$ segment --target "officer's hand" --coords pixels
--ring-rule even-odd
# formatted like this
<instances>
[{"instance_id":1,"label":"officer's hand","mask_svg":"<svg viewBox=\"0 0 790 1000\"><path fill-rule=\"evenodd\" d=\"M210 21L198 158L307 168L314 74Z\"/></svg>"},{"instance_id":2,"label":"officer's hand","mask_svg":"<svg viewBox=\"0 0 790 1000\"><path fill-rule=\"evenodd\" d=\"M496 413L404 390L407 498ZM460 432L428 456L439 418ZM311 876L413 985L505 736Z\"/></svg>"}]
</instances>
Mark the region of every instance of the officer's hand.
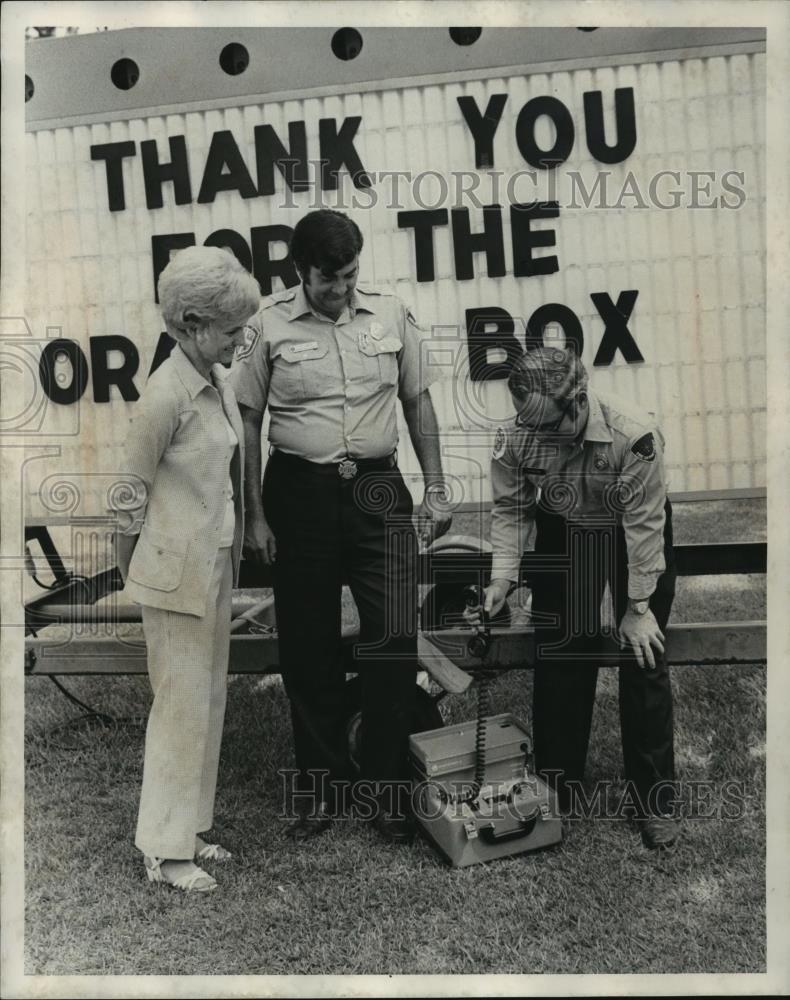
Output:
<instances>
[{"instance_id":1,"label":"officer's hand","mask_svg":"<svg viewBox=\"0 0 790 1000\"><path fill-rule=\"evenodd\" d=\"M254 562L270 565L274 563L276 555L276 543L274 534L266 521L263 517L250 517L245 525L244 549L245 557Z\"/></svg>"},{"instance_id":2,"label":"officer's hand","mask_svg":"<svg viewBox=\"0 0 790 1000\"><path fill-rule=\"evenodd\" d=\"M424 548L428 547L431 543L445 534L449 529L452 523L452 515L448 507L447 496L444 490L431 490L426 492L417 516L417 532Z\"/></svg>"},{"instance_id":3,"label":"officer's hand","mask_svg":"<svg viewBox=\"0 0 790 1000\"><path fill-rule=\"evenodd\" d=\"M489 618L497 614L503 606L511 586L511 582L506 579L493 579L484 592L483 605L464 609L463 616L469 625L478 626L482 624L483 616L483 610Z\"/></svg>"},{"instance_id":4,"label":"officer's hand","mask_svg":"<svg viewBox=\"0 0 790 1000\"><path fill-rule=\"evenodd\" d=\"M651 610L650 609L643 615L638 615L627 609L620 625L621 648L631 647L641 668L655 669L656 665L652 647L660 653L664 653L664 636Z\"/></svg>"}]
</instances>

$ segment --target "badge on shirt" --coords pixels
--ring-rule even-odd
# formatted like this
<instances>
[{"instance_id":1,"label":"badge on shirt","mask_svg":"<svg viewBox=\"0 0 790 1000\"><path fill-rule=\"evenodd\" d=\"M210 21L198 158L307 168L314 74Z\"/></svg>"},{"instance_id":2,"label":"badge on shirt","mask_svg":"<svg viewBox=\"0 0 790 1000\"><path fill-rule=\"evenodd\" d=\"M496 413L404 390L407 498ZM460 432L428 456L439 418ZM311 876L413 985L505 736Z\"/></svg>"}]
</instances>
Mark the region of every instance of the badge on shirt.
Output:
<instances>
[{"instance_id":1,"label":"badge on shirt","mask_svg":"<svg viewBox=\"0 0 790 1000\"><path fill-rule=\"evenodd\" d=\"M506 435L503 427L498 427L496 434L492 454L493 460L499 460L504 455L506 448Z\"/></svg>"},{"instance_id":2,"label":"badge on shirt","mask_svg":"<svg viewBox=\"0 0 790 1000\"><path fill-rule=\"evenodd\" d=\"M385 334L385 329L383 325L376 321L371 323L368 333L370 337L376 340L380 340Z\"/></svg>"},{"instance_id":3,"label":"badge on shirt","mask_svg":"<svg viewBox=\"0 0 790 1000\"><path fill-rule=\"evenodd\" d=\"M654 439L652 433L647 433L635 442L631 448L632 453L637 456L640 460L648 462L654 461L656 454Z\"/></svg>"},{"instance_id":4,"label":"badge on shirt","mask_svg":"<svg viewBox=\"0 0 790 1000\"><path fill-rule=\"evenodd\" d=\"M608 460L605 454L599 452L595 454L593 463L595 469L599 471L603 470L607 468L609 464Z\"/></svg>"},{"instance_id":5,"label":"badge on shirt","mask_svg":"<svg viewBox=\"0 0 790 1000\"><path fill-rule=\"evenodd\" d=\"M251 354L260 336L260 330L247 326L244 328L245 338L245 343L237 347L235 353L235 360L241 360Z\"/></svg>"}]
</instances>

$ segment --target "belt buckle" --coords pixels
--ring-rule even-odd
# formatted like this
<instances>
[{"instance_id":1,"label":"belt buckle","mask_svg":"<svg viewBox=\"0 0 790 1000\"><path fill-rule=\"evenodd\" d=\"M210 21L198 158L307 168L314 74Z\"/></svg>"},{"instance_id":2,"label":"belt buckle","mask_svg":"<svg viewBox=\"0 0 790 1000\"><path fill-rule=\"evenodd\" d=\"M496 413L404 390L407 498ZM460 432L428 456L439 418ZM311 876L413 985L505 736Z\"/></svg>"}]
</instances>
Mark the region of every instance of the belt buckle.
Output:
<instances>
[{"instance_id":1,"label":"belt buckle","mask_svg":"<svg viewBox=\"0 0 790 1000\"><path fill-rule=\"evenodd\" d=\"M341 479L348 480L353 479L357 474L358 470L357 463L353 460L349 458L345 458L338 464L338 471Z\"/></svg>"}]
</instances>

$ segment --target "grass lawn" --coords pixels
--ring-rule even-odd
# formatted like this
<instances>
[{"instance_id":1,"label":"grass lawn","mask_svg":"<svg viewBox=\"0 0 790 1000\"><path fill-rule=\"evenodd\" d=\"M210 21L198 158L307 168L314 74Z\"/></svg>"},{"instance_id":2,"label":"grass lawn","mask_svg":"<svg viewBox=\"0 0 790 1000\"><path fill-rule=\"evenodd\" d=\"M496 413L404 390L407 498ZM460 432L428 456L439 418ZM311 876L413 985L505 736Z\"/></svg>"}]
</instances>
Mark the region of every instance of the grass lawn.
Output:
<instances>
[{"instance_id":1,"label":"grass lawn","mask_svg":"<svg viewBox=\"0 0 790 1000\"><path fill-rule=\"evenodd\" d=\"M677 766L686 798L692 782L713 782L703 804L714 818L687 820L679 849L664 856L644 851L637 833L621 820L575 821L559 847L461 870L449 869L423 840L409 847L386 846L365 824L349 821L299 848L282 838L280 769L292 766L288 704L278 677L239 676L231 679L217 801L217 838L234 852L234 862L214 868L222 887L208 896L186 896L147 883L133 840L142 763L143 729L138 726L56 728L79 713L45 677L30 677L26 683L26 974L214 974L603 973L760 972L765 970L765 840L764 817L765 667L755 666L678 668L674 671ZM761 578L716 578L681 582L674 620L764 618L764 584ZM587 781L622 778L615 671L601 671L588 764ZM145 677L81 677L64 680L67 687L86 702L118 717L144 718L151 700ZM529 719L531 674L512 671L494 684L492 710ZM447 722L474 717L473 694L443 700ZM737 819L722 815L738 795L742 800ZM681 541L697 541L697 513Z\"/></svg>"}]
</instances>

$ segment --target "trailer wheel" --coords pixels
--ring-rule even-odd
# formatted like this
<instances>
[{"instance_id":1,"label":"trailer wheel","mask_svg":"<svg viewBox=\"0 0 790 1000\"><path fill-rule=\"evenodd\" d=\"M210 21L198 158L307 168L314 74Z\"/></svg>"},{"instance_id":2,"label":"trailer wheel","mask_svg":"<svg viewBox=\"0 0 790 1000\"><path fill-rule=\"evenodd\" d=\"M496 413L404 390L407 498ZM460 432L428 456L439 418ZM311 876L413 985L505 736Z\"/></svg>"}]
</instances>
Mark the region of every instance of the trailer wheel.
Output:
<instances>
[{"instance_id":1,"label":"trailer wheel","mask_svg":"<svg viewBox=\"0 0 790 1000\"><path fill-rule=\"evenodd\" d=\"M360 744L361 722L361 678L356 676L346 682L346 726L348 757L353 771L358 774L360 770L361 750ZM437 703L426 690L417 684L413 700L413 713L409 733L417 733L443 727L444 722Z\"/></svg>"}]
</instances>

